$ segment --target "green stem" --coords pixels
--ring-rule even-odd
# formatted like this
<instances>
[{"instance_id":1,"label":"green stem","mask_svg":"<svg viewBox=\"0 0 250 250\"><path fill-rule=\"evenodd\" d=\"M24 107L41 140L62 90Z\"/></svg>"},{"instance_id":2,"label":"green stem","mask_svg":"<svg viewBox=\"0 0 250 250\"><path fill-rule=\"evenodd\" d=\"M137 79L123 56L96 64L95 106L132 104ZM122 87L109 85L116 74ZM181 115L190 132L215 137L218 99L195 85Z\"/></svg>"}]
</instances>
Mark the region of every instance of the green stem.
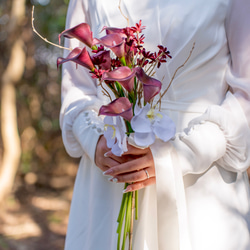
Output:
<instances>
[{"instance_id":1,"label":"green stem","mask_svg":"<svg viewBox=\"0 0 250 250\"><path fill-rule=\"evenodd\" d=\"M133 234L134 221L135 205L135 192L137 191L133 191L131 197L131 212L130 225L129 230L128 234L129 232L129 250L132 250Z\"/></svg>"},{"instance_id":2,"label":"green stem","mask_svg":"<svg viewBox=\"0 0 250 250\"><path fill-rule=\"evenodd\" d=\"M125 122L127 130L127 135L129 135L134 132L131 125L129 121L126 120Z\"/></svg>"},{"instance_id":3,"label":"green stem","mask_svg":"<svg viewBox=\"0 0 250 250\"><path fill-rule=\"evenodd\" d=\"M131 200L132 196L132 193L130 192L129 191L128 196L127 204L126 215L124 229L123 239L122 250L126 249L125 248L125 246L127 235L127 234L130 230L131 213L131 207L132 209L131 205L132 199Z\"/></svg>"},{"instance_id":4,"label":"green stem","mask_svg":"<svg viewBox=\"0 0 250 250\"><path fill-rule=\"evenodd\" d=\"M119 95L119 97L124 97L125 96L122 86L116 81L115 83L117 91Z\"/></svg>"},{"instance_id":5,"label":"green stem","mask_svg":"<svg viewBox=\"0 0 250 250\"><path fill-rule=\"evenodd\" d=\"M136 190L135 193L135 218L137 221L138 217L138 190Z\"/></svg>"},{"instance_id":6,"label":"green stem","mask_svg":"<svg viewBox=\"0 0 250 250\"><path fill-rule=\"evenodd\" d=\"M98 50L98 47L95 45L94 45L90 48L93 50Z\"/></svg>"},{"instance_id":7,"label":"green stem","mask_svg":"<svg viewBox=\"0 0 250 250\"><path fill-rule=\"evenodd\" d=\"M121 61L121 62L123 66L126 66L126 63L125 56L122 57L118 59Z\"/></svg>"},{"instance_id":8,"label":"green stem","mask_svg":"<svg viewBox=\"0 0 250 250\"><path fill-rule=\"evenodd\" d=\"M126 210L128 197L128 193L126 193L122 196L124 197L124 202L121 206L119 217L120 217L118 222L118 226L117 230L118 236L117 246L117 250L120 250L120 243L121 235L122 227L124 219L125 212Z\"/></svg>"},{"instance_id":9,"label":"green stem","mask_svg":"<svg viewBox=\"0 0 250 250\"><path fill-rule=\"evenodd\" d=\"M128 193L124 193L122 199L120 210L117 221L118 222L122 221L121 220L122 210L123 212L125 205L124 207L125 201L125 200L127 197L126 198L127 194ZM124 189L126 189L128 185L129 184L125 183Z\"/></svg>"}]
</instances>

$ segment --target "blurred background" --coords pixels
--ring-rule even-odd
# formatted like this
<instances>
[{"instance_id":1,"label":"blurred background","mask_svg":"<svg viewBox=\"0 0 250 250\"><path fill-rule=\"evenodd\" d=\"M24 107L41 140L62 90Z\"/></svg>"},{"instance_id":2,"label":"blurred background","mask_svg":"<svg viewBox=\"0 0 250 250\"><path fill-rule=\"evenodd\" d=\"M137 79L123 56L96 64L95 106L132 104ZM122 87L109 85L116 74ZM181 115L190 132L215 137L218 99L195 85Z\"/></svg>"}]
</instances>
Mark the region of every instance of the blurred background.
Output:
<instances>
[{"instance_id":1,"label":"blurred background","mask_svg":"<svg viewBox=\"0 0 250 250\"><path fill-rule=\"evenodd\" d=\"M0 0L0 125L1 130L0 141L0 250L56 250L63 249L68 217L69 208L78 160L70 159L63 147L59 125L60 97L60 78L61 72L56 67L56 58L62 55L62 50L48 44L38 37L32 30L31 20L32 6L35 5L34 20L35 26L39 33L50 41L58 44L58 34L64 29L67 7L69 0Z\"/></svg>"},{"instance_id":2,"label":"blurred background","mask_svg":"<svg viewBox=\"0 0 250 250\"><path fill-rule=\"evenodd\" d=\"M0 127L1 131L0 136L0 250L62 250L66 233L69 209L75 176L77 171L78 159L72 159L66 153L62 142L59 124L60 98L60 82L61 72L56 67L56 58L62 55L62 50L46 43L33 32L31 23L32 5L35 5L34 24L38 32L51 42L58 43L58 34L64 30L66 13L69 0L0 0Z\"/></svg>"}]
</instances>

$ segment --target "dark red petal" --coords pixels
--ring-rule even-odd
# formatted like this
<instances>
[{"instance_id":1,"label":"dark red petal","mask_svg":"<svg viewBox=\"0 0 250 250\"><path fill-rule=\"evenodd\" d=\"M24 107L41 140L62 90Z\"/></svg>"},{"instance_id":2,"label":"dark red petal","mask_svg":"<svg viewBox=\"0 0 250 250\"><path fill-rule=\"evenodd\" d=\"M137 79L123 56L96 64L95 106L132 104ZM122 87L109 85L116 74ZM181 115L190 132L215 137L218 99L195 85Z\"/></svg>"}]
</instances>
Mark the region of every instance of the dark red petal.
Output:
<instances>
[{"instance_id":1,"label":"dark red petal","mask_svg":"<svg viewBox=\"0 0 250 250\"><path fill-rule=\"evenodd\" d=\"M107 35L110 34L115 34L115 33L120 35L121 36L125 38L127 37L123 28L108 27L104 26L102 30L102 31L105 30Z\"/></svg>"},{"instance_id":2,"label":"dark red petal","mask_svg":"<svg viewBox=\"0 0 250 250\"><path fill-rule=\"evenodd\" d=\"M59 44L60 42L61 36L63 36L67 38L75 38L77 39L89 47L92 47L93 43L93 37L92 32L89 25L86 23L82 23L72 28L68 29L64 31L60 34L59 35Z\"/></svg>"},{"instance_id":3,"label":"dark red petal","mask_svg":"<svg viewBox=\"0 0 250 250\"><path fill-rule=\"evenodd\" d=\"M147 75L143 70L141 67L137 67L136 70L136 77L143 83L144 101L146 102L150 102L150 100L160 92L162 84L160 81Z\"/></svg>"},{"instance_id":4,"label":"dark red petal","mask_svg":"<svg viewBox=\"0 0 250 250\"><path fill-rule=\"evenodd\" d=\"M134 86L134 81L135 71L133 68L132 71L129 67L125 66L121 66L123 67L118 67L118 68L112 71L103 73L103 77L102 80L116 81L120 83L128 92L131 92L133 90Z\"/></svg>"},{"instance_id":5,"label":"dark red petal","mask_svg":"<svg viewBox=\"0 0 250 250\"><path fill-rule=\"evenodd\" d=\"M121 97L116 99L107 105L102 105L99 111L99 115L114 116L120 116L129 121L131 120L133 116L132 105L129 100L125 97Z\"/></svg>"},{"instance_id":6,"label":"dark red petal","mask_svg":"<svg viewBox=\"0 0 250 250\"><path fill-rule=\"evenodd\" d=\"M65 58L59 57L57 60L57 67L62 64L69 61L72 61L78 64L91 70L95 69L94 68L94 66L87 50L86 51L86 47L82 49L78 47L76 48L70 52L70 54Z\"/></svg>"},{"instance_id":7,"label":"dark red petal","mask_svg":"<svg viewBox=\"0 0 250 250\"><path fill-rule=\"evenodd\" d=\"M95 44L99 43L112 50L118 58L120 58L124 56L125 54L124 46L125 42L124 38L119 34L117 33L112 33L114 34L109 34L99 39L95 39L94 42Z\"/></svg>"},{"instance_id":8,"label":"dark red petal","mask_svg":"<svg viewBox=\"0 0 250 250\"><path fill-rule=\"evenodd\" d=\"M111 68L111 62L110 51L104 50L105 51L100 51L94 55L92 57L93 61L98 60L100 60L98 65L102 68L102 69L107 70Z\"/></svg>"}]
</instances>

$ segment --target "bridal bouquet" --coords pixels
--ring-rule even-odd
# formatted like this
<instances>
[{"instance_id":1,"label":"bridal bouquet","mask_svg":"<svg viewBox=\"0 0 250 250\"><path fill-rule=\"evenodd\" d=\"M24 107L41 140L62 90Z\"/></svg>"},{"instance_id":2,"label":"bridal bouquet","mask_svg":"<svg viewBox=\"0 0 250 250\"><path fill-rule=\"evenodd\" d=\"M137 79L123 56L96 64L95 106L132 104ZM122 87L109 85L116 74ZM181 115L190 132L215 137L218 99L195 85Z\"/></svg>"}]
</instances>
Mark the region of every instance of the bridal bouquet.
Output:
<instances>
[{"instance_id":1,"label":"bridal bouquet","mask_svg":"<svg viewBox=\"0 0 250 250\"><path fill-rule=\"evenodd\" d=\"M98 79L104 94L109 97L111 103L101 106L99 111L99 115L104 115L104 135L107 141L107 145L115 155L120 156L127 151L127 141L133 141L133 144L142 147L147 147L154 143L155 139L158 138L166 142L174 136L175 132L175 126L172 120L167 116L160 112L160 101L165 91L160 95L162 84L158 79L153 78L156 69L160 67L162 63L165 63L167 58L171 58L170 53L166 47L159 45L156 52L147 51L143 46L145 37L141 31L146 28L139 22L135 26L123 28L106 27L102 28L106 35L100 38L93 38L90 26L86 23L82 23L70 29L63 31L59 36L59 41L62 36L68 38L76 38L86 45L90 49L77 47L72 50L65 59L61 57L56 60L58 66L66 62L71 61L88 69L93 78ZM137 191L125 193L124 192L120 212L118 218L118 229L117 227L118 238L117 249L124 249L127 236L130 238L129 249L132 249L132 236L134 213L135 206L135 217L137 220ZM158 96L158 101L153 100ZM128 184L124 184L126 189Z\"/></svg>"}]
</instances>

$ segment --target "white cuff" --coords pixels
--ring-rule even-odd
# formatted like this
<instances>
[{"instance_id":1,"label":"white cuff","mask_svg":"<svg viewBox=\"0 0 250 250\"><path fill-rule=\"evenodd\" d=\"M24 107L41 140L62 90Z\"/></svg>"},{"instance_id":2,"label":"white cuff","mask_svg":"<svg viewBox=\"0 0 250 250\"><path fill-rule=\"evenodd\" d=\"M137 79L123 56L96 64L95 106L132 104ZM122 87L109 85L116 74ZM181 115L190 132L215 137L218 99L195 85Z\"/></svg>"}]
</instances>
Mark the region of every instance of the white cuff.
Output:
<instances>
[{"instance_id":1,"label":"white cuff","mask_svg":"<svg viewBox=\"0 0 250 250\"><path fill-rule=\"evenodd\" d=\"M179 156L182 163L181 166L183 175L191 173L199 174L205 172L211 165L211 164L219 159L225 154L226 150L226 140L223 132L215 123L209 122L202 122L193 126L187 132L183 132L179 134L173 142L175 148Z\"/></svg>"},{"instance_id":2,"label":"white cuff","mask_svg":"<svg viewBox=\"0 0 250 250\"><path fill-rule=\"evenodd\" d=\"M73 124L72 130L75 137L81 146L83 150L83 152L87 154L92 161L94 162L95 159L95 155L96 145L101 134L102 136L103 132L103 124L100 118L99 119L94 111L86 111L82 113L76 118L76 119Z\"/></svg>"},{"instance_id":3,"label":"white cuff","mask_svg":"<svg viewBox=\"0 0 250 250\"><path fill-rule=\"evenodd\" d=\"M170 149L175 151L177 157L178 155L178 162L179 166L175 166L181 169L183 175L194 173L199 174L205 172L211 165L211 164L219 159L225 154L226 150L226 142L224 134L222 130L215 124L211 122L202 122L193 126L187 131L180 133L176 134L176 138L170 141L173 147L169 147L169 143L160 143L159 147L159 141L156 145L152 145L151 147L153 154L154 159L164 159L164 157Z\"/></svg>"}]
</instances>

